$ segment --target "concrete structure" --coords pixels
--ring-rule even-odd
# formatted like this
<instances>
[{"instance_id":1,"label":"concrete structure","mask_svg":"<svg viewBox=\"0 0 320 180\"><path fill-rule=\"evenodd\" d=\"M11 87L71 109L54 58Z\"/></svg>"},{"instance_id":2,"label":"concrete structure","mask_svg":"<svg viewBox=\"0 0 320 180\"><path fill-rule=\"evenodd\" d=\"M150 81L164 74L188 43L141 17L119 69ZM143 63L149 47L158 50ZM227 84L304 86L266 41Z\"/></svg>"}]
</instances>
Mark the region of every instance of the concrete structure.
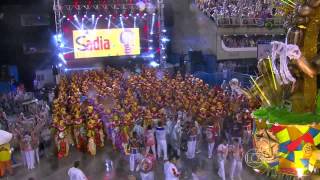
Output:
<instances>
[{"instance_id":1,"label":"concrete structure","mask_svg":"<svg viewBox=\"0 0 320 180\"><path fill-rule=\"evenodd\" d=\"M173 35L172 44L174 53L185 53L190 50L201 50L205 54L215 55L218 61L221 60L231 60L250 59L254 59L257 57L257 53L255 49L244 49L240 48L237 50L231 50L227 51L223 47L221 41L221 37L225 35L272 35L281 35L285 34L285 30L280 26L269 29L264 27L244 26L238 26L222 25L215 22L206 15L194 4L187 1L181 0L177 0L173 1L168 1L165 8L170 6L174 9L173 14L173 22L172 37Z\"/></svg>"}]
</instances>

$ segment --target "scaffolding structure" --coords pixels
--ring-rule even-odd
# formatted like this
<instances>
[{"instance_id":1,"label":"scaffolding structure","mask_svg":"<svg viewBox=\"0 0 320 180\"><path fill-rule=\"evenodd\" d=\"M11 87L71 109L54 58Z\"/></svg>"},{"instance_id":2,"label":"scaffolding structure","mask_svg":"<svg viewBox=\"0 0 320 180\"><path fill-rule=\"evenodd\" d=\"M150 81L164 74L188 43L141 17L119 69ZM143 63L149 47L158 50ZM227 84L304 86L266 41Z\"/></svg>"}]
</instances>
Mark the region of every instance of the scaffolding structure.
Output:
<instances>
[{"instance_id":1,"label":"scaffolding structure","mask_svg":"<svg viewBox=\"0 0 320 180\"><path fill-rule=\"evenodd\" d=\"M99 11L108 13L109 12L119 12L130 11L134 12L139 10L136 4L128 4L130 3L122 4L92 4L89 2L86 4L80 4L76 3L70 4L64 4L59 0L54 0L53 7L55 18L55 22L56 34L63 34L62 26L64 15L68 13L71 14L71 12L79 12L84 11L86 12L91 11L95 11L95 12ZM164 20L164 9L163 11L164 5L163 0L152 0L151 2L156 8L155 12L157 15L157 22L160 26L157 33L159 37L159 59L156 59L160 65L160 67L164 67L166 63L166 42L162 40L166 37L165 33ZM147 13L151 13L146 9L142 12Z\"/></svg>"}]
</instances>

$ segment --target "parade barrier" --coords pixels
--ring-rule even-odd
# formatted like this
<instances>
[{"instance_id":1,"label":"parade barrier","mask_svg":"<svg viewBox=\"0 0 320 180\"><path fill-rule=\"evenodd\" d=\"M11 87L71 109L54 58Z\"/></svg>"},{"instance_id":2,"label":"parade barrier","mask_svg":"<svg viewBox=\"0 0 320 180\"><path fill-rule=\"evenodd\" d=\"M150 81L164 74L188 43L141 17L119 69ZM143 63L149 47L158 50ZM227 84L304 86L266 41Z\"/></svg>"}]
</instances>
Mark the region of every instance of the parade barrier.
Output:
<instances>
[{"instance_id":1,"label":"parade barrier","mask_svg":"<svg viewBox=\"0 0 320 180\"><path fill-rule=\"evenodd\" d=\"M217 26L221 26L225 27L232 26L247 26L264 27L268 28L277 27L282 27L284 22L284 20L282 17L266 18L258 18L238 17L228 17L215 15L211 15L211 19L212 17Z\"/></svg>"}]
</instances>

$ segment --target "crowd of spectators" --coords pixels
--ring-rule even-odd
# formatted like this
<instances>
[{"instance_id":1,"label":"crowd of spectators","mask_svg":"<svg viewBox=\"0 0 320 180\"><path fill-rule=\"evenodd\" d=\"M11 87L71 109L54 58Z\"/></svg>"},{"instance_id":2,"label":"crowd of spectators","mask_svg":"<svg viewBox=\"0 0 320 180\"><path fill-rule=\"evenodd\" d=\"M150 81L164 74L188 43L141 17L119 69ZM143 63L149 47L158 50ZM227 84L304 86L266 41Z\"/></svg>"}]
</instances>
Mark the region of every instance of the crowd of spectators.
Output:
<instances>
[{"instance_id":1,"label":"crowd of spectators","mask_svg":"<svg viewBox=\"0 0 320 180\"><path fill-rule=\"evenodd\" d=\"M284 36L282 35L277 36L273 35L249 35L251 36L245 35L236 35L231 36L222 36L222 40L224 43L226 47L232 48L251 47L257 47L257 44L260 42L269 42L273 40L279 41L283 41L284 40Z\"/></svg>"},{"instance_id":2,"label":"crowd of spectators","mask_svg":"<svg viewBox=\"0 0 320 180\"><path fill-rule=\"evenodd\" d=\"M266 3L260 0L238 0L240 1L232 0L225 0L221 1L215 0L196 0L197 6L208 15L212 17L220 16L225 17L230 17L253 18L263 18L261 19L271 18L275 16L279 16L281 13L275 8L276 4Z\"/></svg>"},{"instance_id":3,"label":"crowd of spectators","mask_svg":"<svg viewBox=\"0 0 320 180\"><path fill-rule=\"evenodd\" d=\"M21 85L17 86L10 91L10 92L0 94L0 109L4 110L7 114L15 114L22 111L21 108L22 108L21 103L23 100L27 98L26 95L25 91L24 86L22 83Z\"/></svg>"}]
</instances>

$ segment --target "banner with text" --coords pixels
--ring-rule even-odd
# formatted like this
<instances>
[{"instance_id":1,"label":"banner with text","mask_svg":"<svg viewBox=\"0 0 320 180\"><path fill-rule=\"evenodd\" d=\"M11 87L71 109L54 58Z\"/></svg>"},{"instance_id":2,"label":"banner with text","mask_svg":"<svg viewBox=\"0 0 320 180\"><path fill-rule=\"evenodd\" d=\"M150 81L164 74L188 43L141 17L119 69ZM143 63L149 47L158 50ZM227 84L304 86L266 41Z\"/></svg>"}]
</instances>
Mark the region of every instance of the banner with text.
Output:
<instances>
[{"instance_id":1,"label":"banner with text","mask_svg":"<svg viewBox=\"0 0 320 180\"><path fill-rule=\"evenodd\" d=\"M140 43L139 28L120 28L118 29L107 29L85 30L77 30L73 31L74 55L76 59L81 58L105 57L112 56L138 55L140 55Z\"/></svg>"}]
</instances>

